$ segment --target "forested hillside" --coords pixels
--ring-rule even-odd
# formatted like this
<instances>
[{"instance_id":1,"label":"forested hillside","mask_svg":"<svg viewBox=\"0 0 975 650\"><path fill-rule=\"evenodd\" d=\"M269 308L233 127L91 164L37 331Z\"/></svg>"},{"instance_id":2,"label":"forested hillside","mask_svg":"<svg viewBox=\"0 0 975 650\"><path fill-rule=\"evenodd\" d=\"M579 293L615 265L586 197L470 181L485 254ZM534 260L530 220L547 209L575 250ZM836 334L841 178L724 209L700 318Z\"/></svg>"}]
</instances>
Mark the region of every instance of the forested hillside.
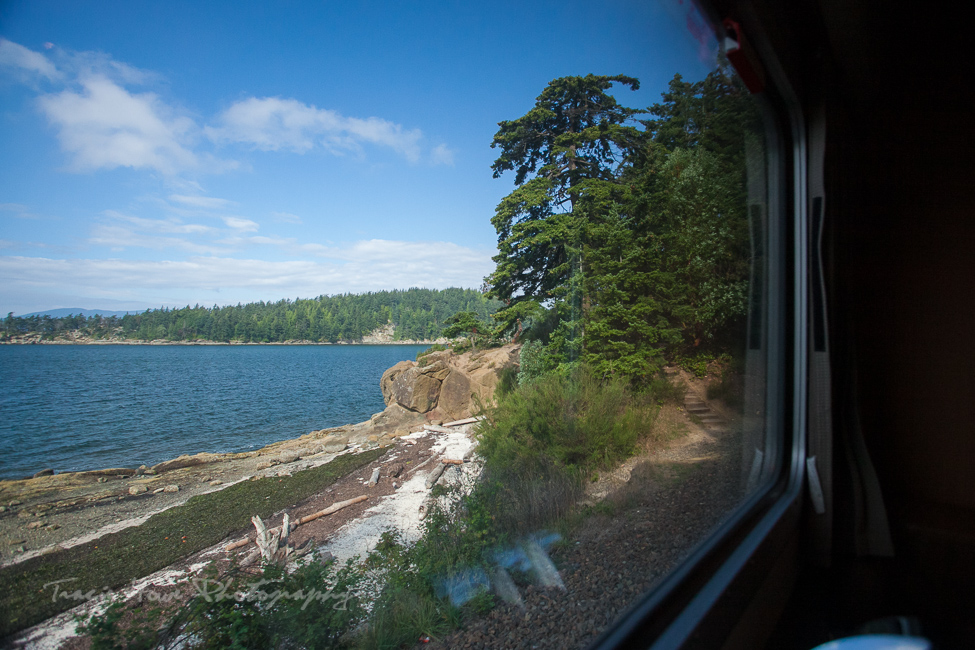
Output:
<instances>
[{"instance_id":1,"label":"forested hillside","mask_svg":"<svg viewBox=\"0 0 975 650\"><path fill-rule=\"evenodd\" d=\"M356 341L391 321L395 326L394 339L435 339L441 335L445 320L458 312L474 312L484 321L501 305L474 290L454 288L436 290L414 289L328 296L311 299L284 300L223 307L189 307L174 309L157 309L123 317L73 316L54 318L45 316L17 317L10 314L3 320L3 338L35 333L46 339L64 338L70 333L96 339L119 338L132 340L278 342L293 340L320 342Z\"/></svg>"}]
</instances>

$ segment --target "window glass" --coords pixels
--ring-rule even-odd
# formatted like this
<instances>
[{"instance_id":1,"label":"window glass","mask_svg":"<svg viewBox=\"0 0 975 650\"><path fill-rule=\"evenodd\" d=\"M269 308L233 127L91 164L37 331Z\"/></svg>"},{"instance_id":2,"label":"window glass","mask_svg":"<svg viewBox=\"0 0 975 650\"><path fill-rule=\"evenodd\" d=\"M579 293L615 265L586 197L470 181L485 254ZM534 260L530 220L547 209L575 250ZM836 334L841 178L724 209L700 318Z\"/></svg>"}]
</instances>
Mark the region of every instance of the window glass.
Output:
<instances>
[{"instance_id":1,"label":"window glass","mask_svg":"<svg viewBox=\"0 0 975 650\"><path fill-rule=\"evenodd\" d=\"M413 289L399 306L366 312L342 294L342 319L324 315L324 299L281 300L260 317L244 317L272 303L180 310L91 320L88 333L96 339L346 342L372 332L411 340L448 336L451 349L422 352L409 371L436 377L440 412L416 408L431 431L466 438L460 448L451 437L422 461L430 475L407 520L382 530L349 520L372 541L358 557L330 538L317 549L287 547L288 515L273 528L254 521L263 545L248 564L214 546L224 564L200 562L194 582L173 586L160 608L131 600L115 609L87 609L83 630L99 644L132 643L132 647L411 647L584 647L672 571L776 475L781 463L778 359L782 359L782 226L776 218L776 142L760 96L752 93L726 56L738 43L718 41L706 17L687 1L599 7L573 2L555 18L573 57L556 55L511 71L504 101L484 101L476 92L443 123L491 123L481 174L495 177L495 211L477 215L498 246L479 291L461 295L455 313L434 314ZM185 115L171 123L187 130L185 155L224 170L221 147L240 146L244 169L260 154L364 157L370 147L386 147L385 157L355 169L360 198L388 180L377 168L410 167L394 188L411 200L435 183L416 169L438 167L454 183L454 160L470 153L423 141L421 132L377 117L351 117L267 91L265 97L242 99L204 125ZM251 273L249 259L212 257L231 246L276 246L286 255L330 255L373 276L398 266L442 264L436 245L397 246L372 230L353 252L291 236L266 236L255 220L229 214L235 200L206 197L176 157L163 163L76 163L87 172L154 170L173 186L152 200L177 216L155 222L105 209L104 219L182 235L216 230L188 220L201 213L235 231L232 236L187 248L211 255L193 269L220 266L220 277ZM275 518L294 505L281 490L316 494L305 479L274 467L361 443L370 463L409 434L394 427L357 441L350 429L264 460L247 479L278 481L257 501L280 499ZM81 102L142 74L102 54L73 55L78 90L50 90L34 103L67 132L75 115L52 114L58 98ZM465 379L449 388L473 406L465 429L444 430L450 351L496 386L492 395ZM52 577L37 591L29 615L38 618L64 610L59 569L35 547L29 560ZM5 64L63 84L40 52L0 39ZM162 541L143 540L177 559L188 535L224 524L220 513L211 513ZM138 488L91 499L162 498L190 488L160 484L152 494ZM321 181L292 167L273 179L278 186ZM366 500L380 478L379 470L362 480L366 496L343 494L341 508ZM255 383L278 404L288 404L296 389ZM171 237L139 238L127 230L126 246L172 246ZM460 11L450 19L483 41L476 17ZM531 37L513 18L504 55L510 64L512 43ZM76 325L35 318L47 339ZM382 477L399 490L417 467L400 468ZM125 97L157 109L166 102L149 92ZM3 324L8 339L28 326L10 314ZM461 221L430 215L438 236ZM625 34L590 44L573 32ZM222 490L223 478L214 473L196 481ZM422 401L417 380L402 411ZM299 225L301 217L274 210L281 223ZM218 403L208 376L197 391ZM337 189L314 205L350 198ZM189 151L205 134L212 151ZM498 348L517 362L496 367ZM195 463L181 457L166 469L183 470ZM119 394L136 384L116 375ZM519 107L503 115L487 112L499 105ZM459 258L473 249L442 245ZM526 8L526 23L545 23ZM187 368L172 383L191 383ZM86 590L103 577L84 576ZM287 275L305 273L297 261ZM395 380L383 374L383 393Z\"/></svg>"}]
</instances>

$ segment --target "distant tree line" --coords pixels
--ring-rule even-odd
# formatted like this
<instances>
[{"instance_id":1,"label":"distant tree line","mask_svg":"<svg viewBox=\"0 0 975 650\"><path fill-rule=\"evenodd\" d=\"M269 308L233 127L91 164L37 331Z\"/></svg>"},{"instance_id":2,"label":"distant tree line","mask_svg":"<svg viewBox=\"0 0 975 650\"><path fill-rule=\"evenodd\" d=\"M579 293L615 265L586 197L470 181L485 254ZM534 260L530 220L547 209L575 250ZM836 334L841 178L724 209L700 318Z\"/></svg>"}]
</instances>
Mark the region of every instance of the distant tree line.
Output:
<instances>
[{"instance_id":1,"label":"distant tree line","mask_svg":"<svg viewBox=\"0 0 975 650\"><path fill-rule=\"evenodd\" d=\"M2 335L6 338L35 333L46 339L64 338L71 332L96 339L122 338L128 340L207 341L278 342L293 340L321 342L357 341L382 326L393 323L395 340L419 340L440 338L448 318L459 312L472 312L485 322L501 306L498 301L488 299L477 290L454 288L439 290L414 289L351 294L230 306L168 308L148 310L144 313L110 317L73 315L57 318L46 316L17 317L10 313L2 322Z\"/></svg>"}]
</instances>

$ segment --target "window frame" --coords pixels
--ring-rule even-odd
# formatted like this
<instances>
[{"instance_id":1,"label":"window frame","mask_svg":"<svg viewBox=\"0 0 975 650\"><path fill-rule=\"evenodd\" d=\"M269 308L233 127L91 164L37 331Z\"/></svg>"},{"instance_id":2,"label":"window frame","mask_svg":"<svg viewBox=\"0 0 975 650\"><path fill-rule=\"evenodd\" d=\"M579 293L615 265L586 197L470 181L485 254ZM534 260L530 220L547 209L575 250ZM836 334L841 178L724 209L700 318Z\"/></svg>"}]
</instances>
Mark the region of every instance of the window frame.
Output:
<instances>
[{"instance_id":1,"label":"window frame","mask_svg":"<svg viewBox=\"0 0 975 650\"><path fill-rule=\"evenodd\" d=\"M768 145L769 229L769 306L768 419L765 426L776 428L781 446L778 471L707 537L653 589L636 602L589 647L604 650L615 648L710 648L723 646L750 647L735 628L744 620L756 594L769 587L765 580L775 569L792 566L798 553L795 532L800 527L805 479L809 316L808 311L809 245L807 205L808 169L806 121L802 108L769 41L752 16L741 22L768 78L763 95Z\"/></svg>"}]
</instances>

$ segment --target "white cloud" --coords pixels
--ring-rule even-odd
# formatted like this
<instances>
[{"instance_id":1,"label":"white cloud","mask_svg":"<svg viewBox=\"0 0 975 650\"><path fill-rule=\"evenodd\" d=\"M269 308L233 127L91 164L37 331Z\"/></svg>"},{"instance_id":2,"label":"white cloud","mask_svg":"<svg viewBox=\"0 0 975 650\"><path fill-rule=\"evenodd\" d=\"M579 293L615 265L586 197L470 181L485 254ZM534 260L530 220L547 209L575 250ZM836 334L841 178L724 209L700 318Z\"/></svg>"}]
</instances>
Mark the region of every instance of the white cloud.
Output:
<instances>
[{"instance_id":1,"label":"white cloud","mask_svg":"<svg viewBox=\"0 0 975 650\"><path fill-rule=\"evenodd\" d=\"M228 227L238 231L249 232L257 231L259 228L259 224L251 220L237 217L226 216L221 218Z\"/></svg>"},{"instance_id":2,"label":"white cloud","mask_svg":"<svg viewBox=\"0 0 975 650\"><path fill-rule=\"evenodd\" d=\"M144 231L152 233L177 234L196 234L213 232L215 228L199 224L189 224L173 219L151 219L132 216L112 210L103 212L107 217L134 225Z\"/></svg>"},{"instance_id":3,"label":"white cloud","mask_svg":"<svg viewBox=\"0 0 975 650\"><path fill-rule=\"evenodd\" d=\"M224 143L243 143L264 151L288 150L303 154L319 145L332 152L359 151L364 143L389 147L412 162L419 160L421 131L417 129L406 130L400 125L376 117L364 118L345 117L334 111L305 104L293 99L283 99L275 97L257 98L252 97L235 103L218 117L218 126L208 126L203 130L213 141Z\"/></svg>"},{"instance_id":4,"label":"white cloud","mask_svg":"<svg viewBox=\"0 0 975 650\"><path fill-rule=\"evenodd\" d=\"M430 156L431 163L435 165L441 164L449 166L454 166L454 151L450 149L444 144L440 144L431 151Z\"/></svg>"},{"instance_id":5,"label":"white cloud","mask_svg":"<svg viewBox=\"0 0 975 650\"><path fill-rule=\"evenodd\" d=\"M23 46L0 37L0 67L13 69L28 79L39 76L51 80L59 79L61 75L54 64L42 54L31 50Z\"/></svg>"},{"instance_id":6,"label":"white cloud","mask_svg":"<svg viewBox=\"0 0 975 650\"><path fill-rule=\"evenodd\" d=\"M477 251L448 242L401 242L385 240L371 240L353 243L339 259L337 249L332 249L333 260L307 260L273 261L212 256L199 256L184 260L160 261L108 259L54 259L35 257L0 256L0 277L6 278L0 299L9 305L12 296L31 295L35 303L43 303L43 296L72 294L80 299L105 299L139 301L143 304L231 303L278 299L285 296L313 297L328 294L414 287L445 288L450 286L477 287L492 268L491 253Z\"/></svg>"},{"instance_id":7,"label":"white cloud","mask_svg":"<svg viewBox=\"0 0 975 650\"><path fill-rule=\"evenodd\" d=\"M214 210L223 209L236 204L235 202L225 199L201 196L193 196L173 194L168 197L170 201L172 201L193 207Z\"/></svg>"},{"instance_id":8,"label":"white cloud","mask_svg":"<svg viewBox=\"0 0 975 650\"><path fill-rule=\"evenodd\" d=\"M45 218L40 215L31 212L29 207L25 205L16 203L4 203L0 205L0 212L10 212L14 218L25 220L40 220Z\"/></svg>"},{"instance_id":9,"label":"white cloud","mask_svg":"<svg viewBox=\"0 0 975 650\"><path fill-rule=\"evenodd\" d=\"M293 224L302 224L303 222L300 216L289 213L283 212L271 212L272 218L276 221Z\"/></svg>"},{"instance_id":10,"label":"white cloud","mask_svg":"<svg viewBox=\"0 0 975 650\"><path fill-rule=\"evenodd\" d=\"M227 254L233 249L222 243L211 240L225 233L225 229L197 223L187 223L178 218L155 219L134 216L108 209L102 213L107 221L93 225L87 240L89 244L108 247L115 252L133 248L139 248L159 251L170 250L193 254ZM257 225L241 218L239 226L246 230L251 230L250 224Z\"/></svg>"},{"instance_id":11,"label":"white cloud","mask_svg":"<svg viewBox=\"0 0 975 650\"><path fill-rule=\"evenodd\" d=\"M89 51L63 53L62 60L62 68L70 70L78 77L101 76L109 78L121 84L132 85L144 85L162 80L158 74L151 71L139 69L125 63L114 60L111 56L103 52Z\"/></svg>"},{"instance_id":12,"label":"white cloud","mask_svg":"<svg viewBox=\"0 0 975 650\"><path fill-rule=\"evenodd\" d=\"M193 254L225 254L229 251L224 247L198 243L184 237L165 236L160 234L148 234L135 229L116 224L99 224L94 226L88 240L92 244L108 247L114 251L120 251L130 248L140 248L154 250L177 250Z\"/></svg>"},{"instance_id":13,"label":"white cloud","mask_svg":"<svg viewBox=\"0 0 975 650\"><path fill-rule=\"evenodd\" d=\"M183 145L194 126L192 120L176 115L152 93L132 94L106 77L95 75L82 80L83 91L79 93L69 90L42 96L39 100L42 111L58 130L62 148L73 154L72 168L77 171L91 171L104 168L111 169L122 166L140 169L153 169L167 175L198 166L197 156Z\"/></svg>"},{"instance_id":14,"label":"white cloud","mask_svg":"<svg viewBox=\"0 0 975 650\"><path fill-rule=\"evenodd\" d=\"M56 131L62 148L71 156L69 170L83 172L124 167L157 171L171 178L188 171L216 173L241 167L235 160L221 160L199 148L199 135L204 134L214 143L244 144L258 150L304 152L316 149L342 155L349 153L362 156L366 145L388 148L413 163L421 160L423 133L378 117L350 117L295 100L276 97L252 97L236 102L214 118L212 124L204 128L153 92L134 92L130 86L158 83L159 75L120 62L101 52L67 52L51 46L50 56L0 38L0 67L12 72L33 86L39 79L58 83L62 90L39 96L38 105ZM431 164L453 164L453 152L443 144L428 152Z\"/></svg>"},{"instance_id":15,"label":"white cloud","mask_svg":"<svg viewBox=\"0 0 975 650\"><path fill-rule=\"evenodd\" d=\"M253 236L246 239L248 243L260 245L271 245L291 248L296 244L296 240L293 238L286 238L271 236Z\"/></svg>"}]
</instances>

